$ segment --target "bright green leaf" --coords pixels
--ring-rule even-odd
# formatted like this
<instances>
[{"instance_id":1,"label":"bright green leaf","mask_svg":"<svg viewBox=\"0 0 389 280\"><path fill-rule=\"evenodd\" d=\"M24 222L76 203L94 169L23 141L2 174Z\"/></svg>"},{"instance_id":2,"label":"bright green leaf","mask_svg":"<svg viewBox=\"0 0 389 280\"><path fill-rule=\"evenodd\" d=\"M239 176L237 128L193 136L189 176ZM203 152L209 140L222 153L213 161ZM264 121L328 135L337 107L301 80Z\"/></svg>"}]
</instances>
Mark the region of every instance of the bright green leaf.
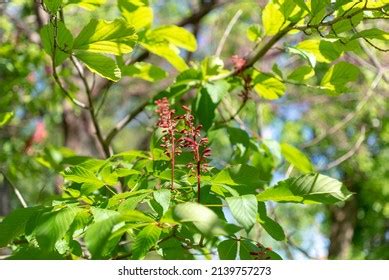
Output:
<instances>
[{"instance_id":1,"label":"bright green leaf","mask_svg":"<svg viewBox=\"0 0 389 280\"><path fill-rule=\"evenodd\" d=\"M286 202L303 203L307 204L312 203L324 203L329 204L347 200L352 195L343 184L337 180L321 174L313 173L311 174L304 175L297 177L292 177L280 182L274 187L269 188L257 195L257 199L260 201L266 201L270 200L280 202Z\"/></svg>"},{"instance_id":2,"label":"bright green leaf","mask_svg":"<svg viewBox=\"0 0 389 280\"><path fill-rule=\"evenodd\" d=\"M168 75L168 73L162 69L152 64L144 62L138 62L130 65L126 65L121 68L122 74L124 76L128 76L142 79L148 81L153 82L166 78Z\"/></svg>"},{"instance_id":3,"label":"bright green leaf","mask_svg":"<svg viewBox=\"0 0 389 280\"><path fill-rule=\"evenodd\" d=\"M82 50L90 52L103 53L118 55L120 55L131 52L134 45L137 39L134 28L124 20L118 19L111 21L92 19L81 31L74 41L73 48L77 50Z\"/></svg>"},{"instance_id":4,"label":"bright green leaf","mask_svg":"<svg viewBox=\"0 0 389 280\"><path fill-rule=\"evenodd\" d=\"M171 191L166 189L160 189L162 190L154 191L153 194L154 198L158 204L162 207L163 211L163 214L167 212L169 208L170 204L171 195Z\"/></svg>"},{"instance_id":5,"label":"bright green leaf","mask_svg":"<svg viewBox=\"0 0 389 280\"><path fill-rule=\"evenodd\" d=\"M327 89L332 92L340 93L344 92L348 90L347 83L354 81L359 77L360 71L358 67L354 65L347 62L342 61L330 67L330 68L326 73L323 78L321 82L321 86Z\"/></svg>"},{"instance_id":6,"label":"bright green leaf","mask_svg":"<svg viewBox=\"0 0 389 280\"><path fill-rule=\"evenodd\" d=\"M232 214L235 219L247 232L251 230L256 221L257 211L257 200L255 196L251 194L249 195L245 195L237 197L226 197L226 201L230 209Z\"/></svg>"},{"instance_id":7,"label":"bright green leaf","mask_svg":"<svg viewBox=\"0 0 389 280\"><path fill-rule=\"evenodd\" d=\"M192 33L185 29L185 28L173 25L163 26L153 30L150 35L152 38L163 39L167 40L170 43L176 46L187 50L192 52L197 49L197 44L196 39Z\"/></svg>"},{"instance_id":8,"label":"bright green leaf","mask_svg":"<svg viewBox=\"0 0 389 280\"><path fill-rule=\"evenodd\" d=\"M272 100L277 99L282 96L284 95L286 87L285 87L284 83L279 80L276 78L266 74L257 72L255 70L253 77L254 90L262 97L266 99Z\"/></svg>"},{"instance_id":9,"label":"bright green leaf","mask_svg":"<svg viewBox=\"0 0 389 280\"><path fill-rule=\"evenodd\" d=\"M288 75L287 79L299 82L303 82L303 81L307 80L315 75L315 73L312 67L305 65L306 66L302 66L296 69L290 74Z\"/></svg>"},{"instance_id":10,"label":"bright green leaf","mask_svg":"<svg viewBox=\"0 0 389 280\"><path fill-rule=\"evenodd\" d=\"M286 160L295 167L301 171L305 173L308 173L313 171L313 167L309 159L299 150L293 146L286 143L282 143L284 144L281 144L281 151Z\"/></svg>"},{"instance_id":11,"label":"bright green leaf","mask_svg":"<svg viewBox=\"0 0 389 280\"><path fill-rule=\"evenodd\" d=\"M105 0L68 0L66 4L67 5L72 5L70 4L77 5L85 9L85 10L92 11L104 4L107 1Z\"/></svg>"},{"instance_id":12,"label":"bright green leaf","mask_svg":"<svg viewBox=\"0 0 389 280\"><path fill-rule=\"evenodd\" d=\"M84 190L88 193L97 189L103 186L104 186L104 182L100 180L90 171L82 167L78 166L72 166L74 167L69 167L65 169L62 173L65 179L74 182L79 183L83 183L88 185L88 191Z\"/></svg>"},{"instance_id":13,"label":"bright green leaf","mask_svg":"<svg viewBox=\"0 0 389 280\"><path fill-rule=\"evenodd\" d=\"M159 227L155 224L150 224L141 230L136 237L134 244L132 248L132 259L137 259L135 260L143 259L151 248L156 245L156 244L160 237L162 231L160 227Z\"/></svg>"},{"instance_id":14,"label":"bright green leaf","mask_svg":"<svg viewBox=\"0 0 389 280\"><path fill-rule=\"evenodd\" d=\"M110 238L114 228L114 226L122 221L122 219L119 213L115 213L112 211L105 217L107 218L102 218L91 225L86 231L85 236L85 240L86 246L91 253L93 259L100 259L109 253L106 246Z\"/></svg>"},{"instance_id":15,"label":"bright green leaf","mask_svg":"<svg viewBox=\"0 0 389 280\"><path fill-rule=\"evenodd\" d=\"M74 207L68 207L66 208L52 212L45 212L40 215L37 221L37 225L34 231L37 240L40 246L43 248L53 249L56 242L64 237L64 236L73 222L74 219L79 211L79 209Z\"/></svg>"},{"instance_id":16,"label":"bright green leaf","mask_svg":"<svg viewBox=\"0 0 389 280\"><path fill-rule=\"evenodd\" d=\"M339 47L338 43L322 40L324 39L311 39L300 42L296 47L297 49L305 51L310 53L315 56L316 60L320 62L330 63L340 57L340 56L342 52Z\"/></svg>"},{"instance_id":17,"label":"bright green leaf","mask_svg":"<svg viewBox=\"0 0 389 280\"><path fill-rule=\"evenodd\" d=\"M218 173L212 180L212 184L218 184L223 185L236 186L235 190L241 195L246 194L251 194L256 192L256 190L262 188L264 182L261 179L260 175L255 167L249 165L243 164L238 164L240 165L235 165L225 168Z\"/></svg>"},{"instance_id":18,"label":"bright green leaf","mask_svg":"<svg viewBox=\"0 0 389 280\"><path fill-rule=\"evenodd\" d=\"M90 71L115 82L121 78L121 72L119 68L113 59L109 57L105 56L101 54L88 52L84 51L79 51L74 55L87 66Z\"/></svg>"},{"instance_id":19,"label":"bright green leaf","mask_svg":"<svg viewBox=\"0 0 389 280\"><path fill-rule=\"evenodd\" d=\"M0 113L0 128L7 124L12 118L13 118L14 114L13 112L7 112L3 113Z\"/></svg>"},{"instance_id":20,"label":"bright green leaf","mask_svg":"<svg viewBox=\"0 0 389 280\"><path fill-rule=\"evenodd\" d=\"M56 41L58 45L55 50L55 64L56 66L62 63L65 59L69 57L71 48L72 50L73 42L73 37L70 32L62 22L58 22L57 27L57 36ZM55 30L52 24L47 24L41 28L40 33L41 38L43 47L47 54L53 57L54 44L54 38Z\"/></svg>"},{"instance_id":21,"label":"bright green leaf","mask_svg":"<svg viewBox=\"0 0 389 280\"><path fill-rule=\"evenodd\" d=\"M171 64L179 71L183 71L188 69L188 67L185 61L179 54L179 49L174 46L174 45L166 43L167 42L155 42L150 41L146 42L141 42L140 44L146 49L150 52L159 56L165 59Z\"/></svg>"},{"instance_id":22,"label":"bright green leaf","mask_svg":"<svg viewBox=\"0 0 389 280\"><path fill-rule=\"evenodd\" d=\"M251 25L247 30L247 36L250 41L255 42L259 41L261 39L262 31L261 26L258 24L253 24L255 25Z\"/></svg>"},{"instance_id":23,"label":"bright green leaf","mask_svg":"<svg viewBox=\"0 0 389 280\"><path fill-rule=\"evenodd\" d=\"M279 31L284 23L285 18L281 11L279 9L278 5L272 2L269 2L266 6L262 12L262 21L265 35L270 36L274 35L279 32Z\"/></svg>"},{"instance_id":24,"label":"bright green leaf","mask_svg":"<svg viewBox=\"0 0 389 280\"><path fill-rule=\"evenodd\" d=\"M132 25L137 31L145 27L148 27L152 25L153 17L153 12L152 8L148 6L148 1L144 0L118 0L118 7L121 13L128 23Z\"/></svg>"}]
</instances>

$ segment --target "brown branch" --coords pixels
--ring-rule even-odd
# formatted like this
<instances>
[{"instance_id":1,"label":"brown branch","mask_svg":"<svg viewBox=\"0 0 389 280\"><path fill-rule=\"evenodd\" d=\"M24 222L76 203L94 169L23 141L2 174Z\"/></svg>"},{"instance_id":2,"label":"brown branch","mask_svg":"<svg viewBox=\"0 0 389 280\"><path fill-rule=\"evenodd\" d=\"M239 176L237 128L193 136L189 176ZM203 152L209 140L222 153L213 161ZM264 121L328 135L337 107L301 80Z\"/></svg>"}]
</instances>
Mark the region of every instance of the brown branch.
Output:
<instances>
[{"instance_id":1,"label":"brown branch","mask_svg":"<svg viewBox=\"0 0 389 280\"><path fill-rule=\"evenodd\" d=\"M354 110L346 115L343 119L326 131L320 134L316 137L310 141L301 145L302 148L306 148L317 144L327 137L335 133L344 127L356 117L362 110L368 102L373 95L374 91L382 77L382 72L379 72L376 77L371 86L364 97L358 104Z\"/></svg>"},{"instance_id":2,"label":"brown branch","mask_svg":"<svg viewBox=\"0 0 389 280\"><path fill-rule=\"evenodd\" d=\"M350 150L346 153L340 157L333 161L323 168L320 170L328 170L333 168L339 165L345 161L349 159L353 156L358 152L366 137L366 129L363 125L360 133L360 137L359 137L356 142Z\"/></svg>"},{"instance_id":3,"label":"brown branch","mask_svg":"<svg viewBox=\"0 0 389 280\"><path fill-rule=\"evenodd\" d=\"M104 139L104 138L102 134L100 126L96 116L94 105L93 103L91 90L89 86L86 78L83 74L82 70L73 56L71 54L70 58L78 73L78 74L84 85L85 90L87 95L89 105L88 109L95 131L98 141L102 148L106 157L112 156L111 155L111 151L108 144L107 146Z\"/></svg>"}]
</instances>

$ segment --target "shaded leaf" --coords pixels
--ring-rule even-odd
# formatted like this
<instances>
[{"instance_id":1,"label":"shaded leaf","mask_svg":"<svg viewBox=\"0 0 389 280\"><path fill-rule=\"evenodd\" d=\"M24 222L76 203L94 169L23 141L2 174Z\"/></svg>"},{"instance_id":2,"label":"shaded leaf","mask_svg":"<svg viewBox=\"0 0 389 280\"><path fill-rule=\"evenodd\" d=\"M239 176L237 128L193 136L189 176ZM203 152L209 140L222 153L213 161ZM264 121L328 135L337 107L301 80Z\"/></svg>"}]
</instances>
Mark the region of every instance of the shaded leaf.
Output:
<instances>
[{"instance_id":1,"label":"shaded leaf","mask_svg":"<svg viewBox=\"0 0 389 280\"><path fill-rule=\"evenodd\" d=\"M6 246L19 236L24 233L26 225L30 218L37 213L42 208L36 207L31 207L29 208L23 208L17 209L12 212L1 221L0 226L0 248Z\"/></svg>"},{"instance_id":2,"label":"shaded leaf","mask_svg":"<svg viewBox=\"0 0 389 280\"><path fill-rule=\"evenodd\" d=\"M208 208L200 204L192 202L185 202L187 203L178 204L174 209L173 214L173 218L182 223L192 222L196 229L200 232L207 236L220 235L225 234L225 231L223 229L223 225L214 212Z\"/></svg>"},{"instance_id":3,"label":"shaded leaf","mask_svg":"<svg viewBox=\"0 0 389 280\"><path fill-rule=\"evenodd\" d=\"M111 236L114 226L122 221L122 219L119 213L113 211L105 212L99 211L100 214L96 216L94 212L95 221L86 231L84 239L85 239L86 246L92 255L92 259L101 259L109 253L106 248L108 242ZM104 213L102 217L101 215Z\"/></svg>"},{"instance_id":4,"label":"shaded leaf","mask_svg":"<svg viewBox=\"0 0 389 280\"><path fill-rule=\"evenodd\" d=\"M231 239L227 239L219 243L217 247L219 258L221 260L235 260L237 256L238 248L238 242L235 240Z\"/></svg>"},{"instance_id":5,"label":"shaded leaf","mask_svg":"<svg viewBox=\"0 0 389 280\"><path fill-rule=\"evenodd\" d=\"M285 240L285 234L282 228L278 223L267 216L265 203L261 202L258 202L258 215L257 217L258 221L267 233L273 238L278 241L282 241Z\"/></svg>"},{"instance_id":6,"label":"shaded leaf","mask_svg":"<svg viewBox=\"0 0 389 280\"><path fill-rule=\"evenodd\" d=\"M257 211L257 200L255 196L251 194L249 195L245 195L237 197L226 197L226 201L229 207L234 218L247 232L251 230L256 221Z\"/></svg>"}]
</instances>

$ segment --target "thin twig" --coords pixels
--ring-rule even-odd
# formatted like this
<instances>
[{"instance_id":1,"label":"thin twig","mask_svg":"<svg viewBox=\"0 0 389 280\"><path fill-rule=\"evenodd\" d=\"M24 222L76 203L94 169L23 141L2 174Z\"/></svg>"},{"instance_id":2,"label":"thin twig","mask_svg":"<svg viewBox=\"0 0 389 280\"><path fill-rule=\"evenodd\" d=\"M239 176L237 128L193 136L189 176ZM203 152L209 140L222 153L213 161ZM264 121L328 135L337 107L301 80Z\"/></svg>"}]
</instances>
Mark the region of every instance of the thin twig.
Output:
<instances>
[{"instance_id":1,"label":"thin twig","mask_svg":"<svg viewBox=\"0 0 389 280\"><path fill-rule=\"evenodd\" d=\"M24 208L27 208L28 206L20 191L18 189L13 183L3 170L0 170L0 172L3 176L4 178L9 184L12 188L15 193L16 196L21 204Z\"/></svg>"},{"instance_id":2,"label":"thin twig","mask_svg":"<svg viewBox=\"0 0 389 280\"><path fill-rule=\"evenodd\" d=\"M82 82L83 82L87 96L89 105L88 110L90 114L97 138L103 150L106 157L112 156L111 155L111 151L109 147L110 146L106 144L103 136L101 130L98 120L97 120L93 102L91 90L80 66L72 55L71 54L70 58L76 69Z\"/></svg>"},{"instance_id":3,"label":"thin twig","mask_svg":"<svg viewBox=\"0 0 389 280\"><path fill-rule=\"evenodd\" d=\"M366 135L366 129L363 125L360 133L360 137L359 137L356 142L350 150L346 153L340 157L333 161L323 168L320 170L328 170L333 168L339 165L345 161L349 159L356 154L359 150L365 139Z\"/></svg>"},{"instance_id":4,"label":"thin twig","mask_svg":"<svg viewBox=\"0 0 389 280\"><path fill-rule=\"evenodd\" d=\"M371 86L368 91L364 97L358 104L354 110L346 115L343 119L334 126L322 133L312 140L300 146L303 148L306 148L317 144L324 139L329 136L335 133L344 127L358 115L362 110L368 102L374 93L374 91L382 77L383 73L379 72L374 80L371 85Z\"/></svg>"},{"instance_id":5,"label":"thin twig","mask_svg":"<svg viewBox=\"0 0 389 280\"><path fill-rule=\"evenodd\" d=\"M242 10L240 8L235 14L227 26L227 27L220 41L215 54L218 57L220 57L222 51L228 36L231 32L233 27L236 23L242 14Z\"/></svg>"}]
</instances>

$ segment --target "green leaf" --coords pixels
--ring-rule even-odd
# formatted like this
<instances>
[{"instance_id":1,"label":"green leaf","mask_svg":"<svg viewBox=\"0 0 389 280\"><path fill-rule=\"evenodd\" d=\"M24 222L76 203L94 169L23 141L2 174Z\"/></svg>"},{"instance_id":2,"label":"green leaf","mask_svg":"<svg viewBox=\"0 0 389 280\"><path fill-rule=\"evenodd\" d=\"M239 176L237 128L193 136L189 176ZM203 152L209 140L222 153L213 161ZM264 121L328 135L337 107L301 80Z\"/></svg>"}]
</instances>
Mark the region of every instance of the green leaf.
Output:
<instances>
[{"instance_id":1,"label":"green leaf","mask_svg":"<svg viewBox=\"0 0 389 280\"><path fill-rule=\"evenodd\" d=\"M247 36L250 41L255 42L259 41L261 39L262 31L261 26L258 24L253 24L255 25L251 25L247 30Z\"/></svg>"},{"instance_id":2,"label":"green leaf","mask_svg":"<svg viewBox=\"0 0 389 280\"><path fill-rule=\"evenodd\" d=\"M286 87L285 87L284 83L274 77L271 76L266 74L255 71L254 70L253 78L254 90L262 97L266 99L272 100L277 99L282 96L284 95Z\"/></svg>"},{"instance_id":3,"label":"green leaf","mask_svg":"<svg viewBox=\"0 0 389 280\"><path fill-rule=\"evenodd\" d=\"M89 193L100 188L104 186L104 182L98 179L93 173L86 169L82 167L78 166L74 166L72 167L68 167L61 173L65 179L73 182L86 184L86 187L82 190L86 193Z\"/></svg>"},{"instance_id":4,"label":"green leaf","mask_svg":"<svg viewBox=\"0 0 389 280\"><path fill-rule=\"evenodd\" d=\"M278 5L272 2L269 2L266 6L262 12L262 21L265 35L270 36L274 35L279 32L279 31L284 23L285 18L281 11L279 9Z\"/></svg>"},{"instance_id":5,"label":"green leaf","mask_svg":"<svg viewBox=\"0 0 389 280\"><path fill-rule=\"evenodd\" d=\"M63 23L64 22L58 22L57 27L57 36L56 41L58 45L56 48L55 57L55 64L56 66L60 64L69 57L73 44L73 36ZM47 24L41 28L40 33L41 38L43 47L46 53L52 57L53 55L54 44L55 30L52 24Z\"/></svg>"},{"instance_id":6,"label":"green leaf","mask_svg":"<svg viewBox=\"0 0 389 280\"><path fill-rule=\"evenodd\" d=\"M144 0L118 0L118 7L122 15L130 25L131 24L137 31L145 27L149 27L152 25L153 17L153 13L152 9L148 5L148 1Z\"/></svg>"},{"instance_id":7,"label":"green leaf","mask_svg":"<svg viewBox=\"0 0 389 280\"><path fill-rule=\"evenodd\" d=\"M125 21L120 19L117 19L113 21L108 21L102 20L92 19L81 31L74 41L73 48L76 50L82 50L90 52L102 53L120 55L131 52L133 46L137 40L137 36L133 27Z\"/></svg>"},{"instance_id":8,"label":"green leaf","mask_svg":"<svg viewBox=\"0 0 389 280\"><path fill-rule=\"evenodd\" d=\"M341 20L337 22L332 26L333 30L333 33L338 37L337 35L346 32L353 30L353 29L361 23L364 17L364 12L363 14L362 12L357 14L351 18L347 18L343 20Z\"/></svg>"},{"instance_id":9,"label":"green leaf","mask_svg":"<svg viewBox=\"0 0 389 280\"><path fill-rule=\"evenodd\" d=\"M238 223L239 223L248 233L256 222L257 210L257 200L255 196L251 194L249 195L245 195L237 197L226 197L226 201L230 209L233 216Z\"/></svg>"},{"instance_id":10,"label":"green leaf","mask_svg":"<svg viewBox=\"0 0 389 280\"><path fill-rule=\"evenodd\" d=\"M166 189L160 189L162 190L155 191L153 194L155 201L161 206L163 210L162 214L166 213L168 210L170 205L171 195L171 191Z\"/></svg>"},{"instance_id":11,"label":"green leaf","mask_svg":"<svg viewBox=\"0 0 389 280\"><path fill-rule=\"evenodd\" d=\"M358 67L354 65L347 62L342 61L330 67L330 68L326 73L323 78L321 82L321 86L326 88L331 92L340 93L344 92L348 90L347 83L348 83L357 79L360 73L360 71Z\"/></svg>"},{"instance_id":12,"label":"green leaf","mask_svg":"<svg viewBox=\"0 0 389 280\"><path fill-rule=\"evenodd\" d=\"M107 1L105 0L68 0L66 4L67 5L72 5L70 4L76 5L85 9L85 10L92 11L104 4Z\"/></svg>"},{"instance_id":13,"label":"green leaf","mask_svg":"<svg viewBox=\"0 0 389 280\"><path fill-rule=\"evenodd\" d=\"M239 243L239 252L240 260L281 260L282 258L276 253L269 248L265 248L260 244L255 244L251 241L247 240L241 240Z\"/></svg>"},{"instance_id":14,"label":"green leaf","mask_svg":"<svg viewBox=\"0 0 389 280\"><path fill-rule=\"evenodd\" d=\"M173 66L179 71L183 71L188 69L188 67L185 61L179 54L179 49L174 46L174 45L166 43L167 42L155 42L148 40L149 41L139 43L150 52L159 56L165 59Z\"/></svg>"},{"instance_id":15,"label":"green leaf","mask_svg":"<svg viewBox=\"0 0 389 280\"><path fill-rule=\"evenodd\" d=\"M265 203L261 202L258 202L258 214L257 219L258 221L267 233L273 238L278 241L282 241L285 240L285 234L282 228L278 223L267 216Z\"/></svg>"},{"instance_id":16,"label":"green leaf","mask_svg":"<svg viewBox=\"0 0 389 280\"><path fill-rule=\"evenodd\" d=\"M30 218L37 213L41 209L38 207L32 207L30 208L23 208L17 209L12 212L1 221L0 226L0 248L6 246L10 243L16 238L20 235L24 233L26 225Z\"/></svg>"},{"instance_id":17,"label":"green leaf","mask_svg":"<svg viewBox=\"0 0 389 280\"><path fill-rule=\"evenodd\" d=\"M113 231L115 225L116 225L122 221L121 215L119 213L112 211L103 211L104 209L101 210L104 212L101 212L99 217L94 214L95 218L95 223L88 227L86 231L84 239L85 239L86 246L92 255L92 259L100 259L108 254L110 250L107 250L107 244L110 238Z\"/></svg>"},{"instance_id":18,"label":"green leaf","mask_svg":"<svg viewBox=\"0 0 389 280\"><path fill-rule=\"evenodd\" d=\"M142 79L148 81L153 82L166 78L168 75L168 73L162 69L152 64L144 62L138 62L130 65L126 65L121 68L122 74L124 76L128 76Z\"/></svg>"},{"instance_id":19,"label":"green leaf","mask_svg":"<svg viewBox=\"0 0 389 280\"><path fill-rule=\"evenodd\" d=\"M191 222L195 227L198 231L207 236L221 235L225 234L222 224L217 215L211 210L203 205L197 203L191 202L187 202L185 203L179 204L174 208L173 213L173 218L179 222L183 223L187 223Z\"/></svg>"},{"instance_id":20,"label":"green leaf","mask_svg":"<svg viewBox=\"0 0 389 280\"><path fill-rule=\"evenodd\" d=\"M313 15L315 15L317 14L327 7L328 7L331 1L329 0L311 0L311 11Z\"/></svg>"},{"instance_id":21,"label":"green leaf","mask_svg":"<svg viewBox=\"0 0 389 280\"><path fill-rule=\"evenodd\" d=\"M296 69L290 74L288 75L287 79L299 82L303 82L303 81L307 80L315 75L315 73L312 67L305 65L306 66L302 66Z\"/></svg>"},{"instance_id":22,"label":"green leaf","mask_svg":"<svg viewBox=\"0 0 389 280\"><path fill-rule=\"evenodd\" d=\"M262 188L264 183L261 179L261 175L255 167L249 165L243 164L238 164L240 165L235 165L225 168L216 175L212 180L212 184L216 184L234 186L240 186L234 190L238 191L238 193L242 195L247 194L251 194L256 192L256 190Z\"/></svg>"},{"instance_id":23,"label":"green leaf","mask_svg":"<svg viewBox=\"0 0 389 280\"><path fill-rule=\"evenodd\" d=\"M195 38L193 34L187 30L185 28L173 25L163 26L158 28L151 31L151 37L159 39L157 40L164 39L170 43L176 46L187 50L192 52L197 49L197 43Z\"/></svg>"},{"instance_id":24,"label":"green leaf","mask_svg":"<svg viewBox=\"0 0 389 280\"><path fill-rule=\"evenodd\" d=\"M62 4L62 0L43 0L43 2L46 8L53 14L54 14L58 11Z\"/></svg>"},{"instance_id":25,"label":"green leaf","mask_svg":"<svg viewBox=\"0 0 389 280\"><path fill-rule=\"evenodd\" d=\"M54 249L54 246L57 241L63 238L73 222L74 219L79 211L79 209L74 207L69 207L53 212L45 212L40 215L37 221L37 225L34 231L37 240L41 248Z\"/></svg>"},{"instance_id":26,"label":"green leaf","mask_svg":"<svg viewBox=\"0 0 389 280\"><path fill-rule=\"evenodd\" d=\"M367 29L359 32L354 35L353 35L351 39L363 38L370 39L375 39L382 40L387 42L389 39L389 33L383 30L376 28L370 28L372 29Z\"/></svg>"},{"instance_id":27,"label":"green leaf","mask_svg":"<svg viewBox=\"0 0 389 280\"><path fill-rule=\"evenodd\" d=\"M235 240L231 239L227 239L219 243L217 247L219 258L221 260L235 260L237 256L238 248L238 242Z\"/></svg>"},{"instance_id":28,"label":"green leaf","mask_svg":"<svg viewBox=\"0 0 389 280\"><path fill-rule=\"evenodd\" d=\"M322 203L329 204L347 200L352 195L343 184L337 180L321 174L313 173L311 174L304 175L297 177L292 177L278 183L275 187L269 188L257 195L257 199L260 201L266 201L270 200L280 202L289 202L309 204L312 203Z\"/></svg>"},{"instance_id":29,"label":"green leaf","mask_svg":"<svg viewBox=\"0 0 389 280\"><path fill-rule=\"evenodd\" d=\"M204 130L206 131L213 125L213 121L215 117L215 110L217 106L212 100L207 90L203 88L204 89L201 89L199 94L197 94L196 98L193 105L194 110L193 111L197 121L202 124Z\"/></svg>"},{"instance_id":30,"label":"green leaf","mask_svg":"<svg viewBox=\"0 0 389 280\"><path fill-rule=\"evenodd\" d=\"M194 260L194 256L193 255L189 250L189 249L183 247L181 242L175 239L170 238L170 239L165 240L158 244L158 247L162 249L163 258L166 260Z\"/></svg>"},{"instance_id":31,"label":"green leaf","mask_svg":"<svg viewBox=\"0 0 389 280\"><path fill-rule=\"evenodd\" d=\"M55 251L43 250L39 248L28 246L30 247L22 247L11 255L11 256L6 259L7 260L59 260L63 260L63 257Z\"/></svg>"},{"instance_id":32,"label":"green leaf","mask_svg":"<svg viewBox=\"0 0 389 280\"><path fill-rule=\"evenodd\" d=\"M105 56L101 54L84 51L79 51L74 55L87 66L90 71L115 82L121 78L121 72L119 68L113 59L109 57Z\"/></svg>"},{"instance_id":33,"label":"green leaf","mask_svg":"<svg viewBox=\"0 0 389 280\"><path fill-rule=\"evenodd\" d=\"M281 151L286 160L295 167L301 171L305 173L308 173L313 171L313 167L309 159L299 150L293 146L286 143L282 143L284 144L281 144Z\"/></svg>"},{"instance_id":34,"label":"green leaf","mask_svg":"<svg viewBox=\"0 0 389 280\"><path fill-rule=\"evenodd\" d=\"M132 248L132 259L134 259L138 260L143 259L151 248L156 245L156 244L160 237L162 231L160 227L157 226L159 225L154 224L150 224L141 230L136 237L134 244Z\"/></svg>"},{"instance_id":35,"label":"green leaf","mask_svg":"<svg viewBox=\"0 0 389 280\"><path fill-rule=\"evenodd\" d=\"M302 9L306 11L310 11L310 10L306 3L305 4L305 0L293 0L296 4L297 5Z\"/></svg>"},{"instance_id":36,"label":"green leaf","mask_svg":"<svg viewBox=\"0 0 389 280\"><path fill-rule=\"evenodd\" d=\"M308 52L315 56L316 60L320 62L330 63L338 58L339 58L342 53L338 42L334 42L326 41L322 39L310 39L300 42L296 47L297 49Z\"/></svg>"},{"instance_id":37,"label":"green leaf","mask_svg":"<svg viewBox=\"0 0 389 280\"><path fill-rule=\"evenodd\" d=\"M12 118L13 118L14 114L13 112L7 112L3 113L0 113L0 128L7 124Z\"/></svg>"},{"instance_id":38,"label":"green leaf","mask_svg":"<svg viewBox=\"0 0 389 280\"><path fill-rule=\"evenodd\" d=\"M300 56L304 59L309 62L309 63L312 68L316 66L316 56L310 52L300 49L299 49L295 47L288 46L287 49L287 51L291 54L296 54Z\"/></svg>"}]
</instances>

